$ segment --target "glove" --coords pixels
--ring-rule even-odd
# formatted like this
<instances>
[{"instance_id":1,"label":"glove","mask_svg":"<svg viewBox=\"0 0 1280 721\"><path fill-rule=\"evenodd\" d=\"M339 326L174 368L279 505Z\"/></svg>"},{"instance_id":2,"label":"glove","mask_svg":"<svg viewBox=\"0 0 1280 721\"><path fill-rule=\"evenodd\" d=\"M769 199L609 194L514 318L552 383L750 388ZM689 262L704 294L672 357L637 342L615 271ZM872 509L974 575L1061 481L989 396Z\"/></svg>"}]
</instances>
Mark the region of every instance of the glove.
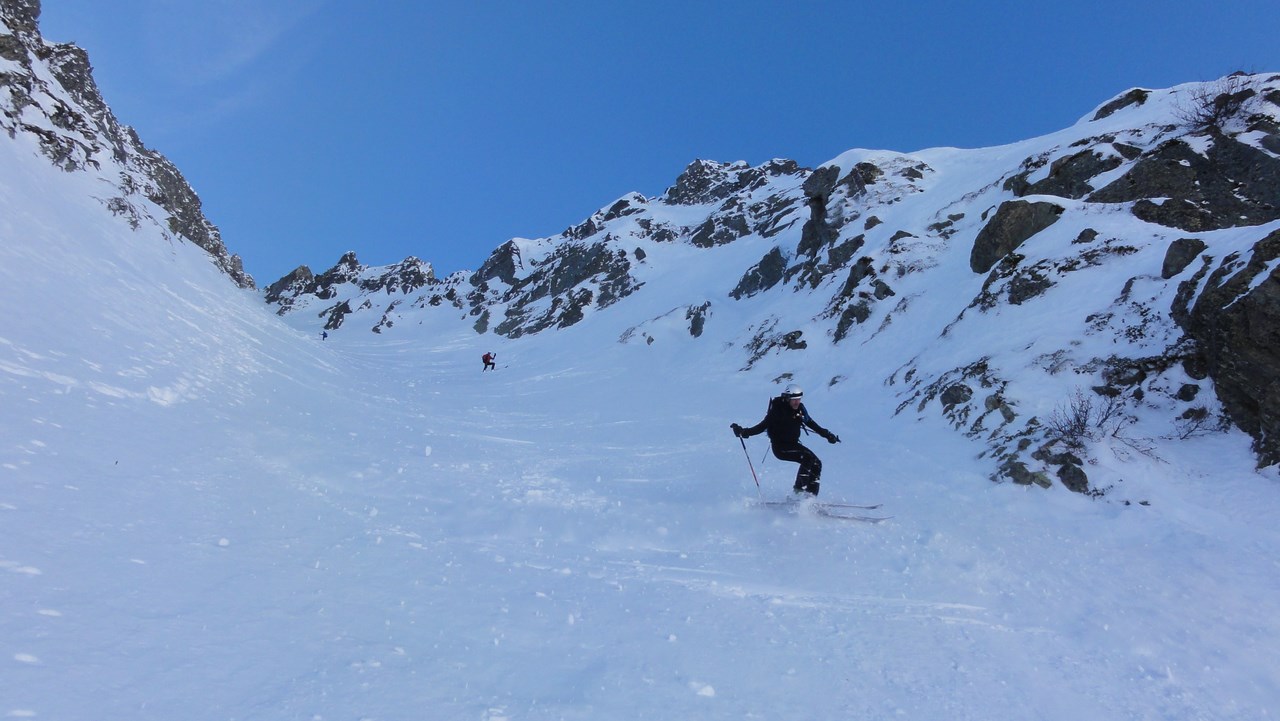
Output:
<instances>
[{"instance_id":1,"label":"glove","mask_svg":"<svg viewBox=\"0 0 1280 721\"><path fill-rule=\"evenodd\" d=\"M730 427L736 437L743 438L743 428L738 424L732 423Z\"/></svg>"},{"instance_id":2,"label":"glove","mask_svg":"<svg viewBox=\"0 0 1280 721\"><path fill-rule=\"evenodd\" d=\"M827 431L826 437L827 441L831 444L835 444L841 442L840 438L835 434Z\"/></svg>"}]
</instances>

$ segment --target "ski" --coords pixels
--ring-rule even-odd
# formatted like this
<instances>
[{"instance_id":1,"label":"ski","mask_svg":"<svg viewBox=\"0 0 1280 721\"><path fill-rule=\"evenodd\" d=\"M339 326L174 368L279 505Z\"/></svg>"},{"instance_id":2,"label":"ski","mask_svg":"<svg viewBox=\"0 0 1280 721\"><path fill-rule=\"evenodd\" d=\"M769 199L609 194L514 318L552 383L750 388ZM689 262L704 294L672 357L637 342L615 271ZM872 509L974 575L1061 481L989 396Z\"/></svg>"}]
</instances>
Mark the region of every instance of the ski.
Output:
<instances>
[{"instance_id":1,"label":"ski","mask_svg":"<svg viewBox=\"0 0 1280 721\"><path fill-rule=\"evenodd\" d=\"M877 523L891 519L893 516L869 516L851 512L852 509L870 509L879 508L881 504L877 504L873 506L862 506L854 504L840 504L815 501L803 501L797 500L775 501L758 500L752 503L763 507L788 508L798 511L804 508L812 509L815 514L829 518L870 523Z\"/></svg>"},{"instance_id":2,"label":"ski","mask_svg":"<svg viewBox=\"0 0 1280 721\"><path fill-rule=\"evenodd\" d=\"M816 501L817 505L819 505L830 508L844 508L857 509L872 510L881 508L883 504L876 503L878 504L865 505L845 503L820 501Z\"/></svg>"},{"instance_id":3,"label":"ski","mask_svg":"<svg viewBox=\"0 0 1280 721\"><path fill-rule=\"evenodd\" d=\"M881 508L883 504L876 504L866 505L846 503L819 501L814 501L810 502L797 499L788 499L790 500L768 501L757 501L760 505L777 506L792 506L807 503L812 506L833 509L845 508L850 509L873 510Z\"/></svg>"},{"instance_id":4,"label":"ski","mask_svg":"<svg viewBox=\"0 0 1280 721\"><path fill-rule=\"evenodd\" d=\"M870 523L878 523L889 520L894 516L869 516L849 514L836 512L819 507L815 507L814 512L819 515L827 518Z\"/></svg>"}]
</instances>

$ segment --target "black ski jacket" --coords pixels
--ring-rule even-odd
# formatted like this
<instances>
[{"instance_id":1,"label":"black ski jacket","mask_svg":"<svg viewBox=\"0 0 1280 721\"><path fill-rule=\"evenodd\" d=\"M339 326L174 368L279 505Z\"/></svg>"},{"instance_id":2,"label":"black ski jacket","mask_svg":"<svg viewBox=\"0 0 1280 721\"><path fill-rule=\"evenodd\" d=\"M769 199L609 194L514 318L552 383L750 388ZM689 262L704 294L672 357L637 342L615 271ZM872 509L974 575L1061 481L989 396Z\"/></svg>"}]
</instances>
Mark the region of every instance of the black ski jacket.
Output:
<instances>
[{"instance_id":1,"label":"black ski jacket","mask_svg":"<svg viewBox=\"0 0 1280 721\"><path fill-rule=\"evenodd\" d=\"M765 431L773 445L788 446L798 444L803 427L810 429L825 438L830 439L830 432L818 424L809 416L802 401L796 409L792 409L788 399L779 396L771 399L765 418L759 424L742 430L743 437L750 437Z\"/></svg>"}]
</instances>

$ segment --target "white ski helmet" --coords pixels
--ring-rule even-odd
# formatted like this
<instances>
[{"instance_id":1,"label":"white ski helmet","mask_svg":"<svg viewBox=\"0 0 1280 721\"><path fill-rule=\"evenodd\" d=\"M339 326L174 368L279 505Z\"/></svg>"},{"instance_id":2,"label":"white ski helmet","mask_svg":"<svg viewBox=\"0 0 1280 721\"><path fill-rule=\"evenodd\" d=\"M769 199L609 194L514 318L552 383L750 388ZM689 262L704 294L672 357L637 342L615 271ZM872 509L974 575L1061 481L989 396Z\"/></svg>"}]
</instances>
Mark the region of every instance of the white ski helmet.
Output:
<instances>
[{"instance_id":1,"label":"white ski helmet","mask_svg":"<svg viewBox=\"0 0 1280 721\"><path fill-rule=\"evenodd\" d=\"M803 397L803 391L800 386L793 384L789 384L782 393L782 397L785 399L799 399Z\"/></svg>"}]
</instances>

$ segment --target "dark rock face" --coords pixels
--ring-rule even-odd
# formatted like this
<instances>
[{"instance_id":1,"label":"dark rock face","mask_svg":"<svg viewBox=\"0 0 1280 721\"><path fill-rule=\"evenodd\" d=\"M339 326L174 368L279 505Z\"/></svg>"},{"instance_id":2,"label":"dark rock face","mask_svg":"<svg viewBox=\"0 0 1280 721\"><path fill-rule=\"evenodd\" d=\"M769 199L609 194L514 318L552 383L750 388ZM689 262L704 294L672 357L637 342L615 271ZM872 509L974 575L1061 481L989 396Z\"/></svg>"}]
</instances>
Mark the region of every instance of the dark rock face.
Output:
<instances>
[{"instance_id":1,"label":"dark rock face","mask_svg":"<svg viewBox=\"0 0 1280 721\"><path fill-rule=\"evenodd\" d=\"M726 165L696 159L677 179L675 184L665 193L669 202L679 205L694 205L722 200L732 193L723 183Z\"/></svg>"},{"instance_id":2,"label":"dark rock face","mask_svg":"<svg viewBox=\"0 0 1280 721\"><path fill-rule=\"evenodd\" d=\"M1280 230L1255 243L1249 258L1228 258L1204 280L1208 264L1195 276L1181 285L1179 297L1181 305L1174 308L1174 318L1196 342L1225 409L1231 420L1253 436L1255 451L1262 466L1280 463L1280 267L1273 263L1280 255ZM1197 299L1188 297L1203 279L1205 284Z\"/></svg>"},{"instance_id":3,"label":"dark rock face","mask_svg":"<svg viewBox=\"0 0 1280 721\"><path fill-rule=\"evenodd\" d=\"M1033 236L1055 223L1064 211L1063 207L1045 202L1008 201L1001 204L992 218L977 236L970 258L971 269L976 273L986 273L1002 258Z\"/></svg>"},{"instance_id":4,"label":"dark rock face","mask_svg":"<svg viewBox=\"0 0 1280 721\"><path fill-rule=\"evenodd\" d=\"M973 396L973 389L962 383L957 383L948 387L941 393L940 399L945 409L951 409L960 404L967 403Z\"/></svg>"},{"instance_id":5,"label":"dark rock face","mask_svg":"<svg viewBox=\"0 0 1280 721\"><path fill-rule=\"evenodd\" d=\"M779 248L774 247L757 264L747 271L730 294L735 300L749 297L774 287L783 280L787 265L787 260Z\"/></svg>"},{"instance_id":6,"label":"dark rock face","mask_svg":"<svg viewBox=\"0 0 1280 721\"><path fill-rule=\"evenodd\" d=\"M1051 164L1048 177L1042 180L1024 187L1017 192L1018 196L1031 195L1053 195L1067 198L1080 199L1094 190L1088 181L1100 174L1114 169L1122 164L1122 158L1115 155L1103 155L1093 150L1087 150L1056 160Z\"/></svg>"},{"instance_id":7,"label":"dark rock face","mask_svg":"<svg viewBox=\"0 0 1280 721\"><path fill-rule=\"evenodd\" d=\"M580 321L587 307L604 308L627 296L641 286L630 274L631 262L624 251L616 250L607 242L569 243L557 247L550 257L532 273L515 281L502 298L507 304L505 319L494 328L495 333L513 338L555 327L568 327ZM550 297L550 307L537 313L533 309L538 300Z\"/></svg>"},{"instance_id":8,"label":"dark rock face","mask_svg":"<svg viewBox=\"0 0 1280 721\"><path fill-rule=\"evenodd\" d=\"M688 166L675 183L664 195L666 202L678 205L695 205L719 202L750 188L761 187L772 178L784 175L793 175L800 172L799 166L792 160L775 160L760 166L752 168L742 164L725 164L712 161L696 160Z\"/></svg>"},{"instance_id":9,"label":"dark rock face","mask_svg":"<svg viewBox=\"0 0 1280 721\"><path fill-rule=\"evenodd\" d=\"M315 287L311 291L323 299L334 298L336 293L335 286L353 282L358 277L362 268L354 252L350 251L343 255L335 266L315 277Z\"/></svg>"},{"instance_id":10,"label":"dark rock face","mask_svg":"<svg viewBox=\"0 0 1280 721\"><path fill-rule=\"evenodd\" d=\"M686 319L689 323L689 332L692 337L697 338L702 336L709 313L711 305L709 301L697 306L691 306L686 309Z\"/></svg>"},{"instance_id":11,"label":"dark rock face","mask_svg":"<svg viewBox=\"0 0 1280 721\"><path fill-rule=\"evenodd\" d=\"M277 315L284 315L292 306L294 301L300 294L314 292L315 284L315 276L307 266L303 265L297 268L268 287L265 293L265 299L267 303L280 305Z\"/></svg>"},{"instance_id":12,"label":"dark rock face","mask_svg":"<svg viewBox=\"0 0 1280 721\"><path fill-rule=\"evenodd\" d=\"M1181 139L1169 140L1136 162L1132 169L1114 182L1089 196L1091 202L1114 203L1135 201L1134 214L1145 221L1192 232L1261 224L1280 218L1280 159L1230 137L1213 133L1211 147L1202 155ZM1160 202L1151 199L1168 199Z\"/></svg>"},{"instance_id":13,"label":"dark rock face","mask_svg":"<svg viewBox=\"0 0 1280 721\"><path fill-rule=\"evenodd\" d=\"M41 0L3 0L0 4L0 12L8 21L10 26L16 31L22 33L34 34L38 32L38 19L41 12Z\"/></svg>"},{"instance_id":14,"label":"dark rock face","mask_svg":"<svg viewBox=\"0 0 1280 721\"><path fill-rule=\"evenodd\" d=\"M1095 121L1105 118L1126 107L1133 105L1140 105L1144 104L1150 95L1149 91L1135 88L1130 90L1101 107L1095 115L1092 120Z\"/></svg>"},{"instance_id":15,"label":"dark rock face","mask_svg":"<svg viewBox=\"0 0 1280 721\"><path fill-rule=\"evenodd\" d=\"M1207 245L1199 239L1183 238L1172 242L1166 254L1162 267L1162 278L1168 280L1180 274L1206 249Z\"/></svg>"},{"instance_id":16,"label":"dark rock face","mask_svg":"<svg viewBox=\"0 0 1280 721\"><path fill-rule=\"evenodd\" d=\"M335 330L340 328L347 315L352 314L352 309L348 301L343 301L323 311L320 315L326 319L324 326L324 330Z\"/></svg>"},{"instance_id":17,"label":"dark rock face","mask_svg":"<svg viewBox=\"0 0 1280 721\"><path fill-rule=\"evenodd\" d=\"M839 167L829 166L818 170L808 177L802 187L811 215L802 228L801 238L797 251L799 255L812 257L822 248L834 242L837 236L836 230L827 223L827 205L838 180Z\"/></svg>"},{"instance_id":18,"label":"dark rock face","mask_svg":"<svg viewBox=\"0 0 1280 721\"><path fill-rule=\"evenodd\" d=\"M707 248L727 244L752 232L744 215L737 214L709 217L698 229L690 239L691 243L698 247Z\"/></svg>"},{"instance_id":19,"label":"dark rock face","mask_svg":"<svg viewBox=\"0 0 1280 721\"><path fill-rule=\"evenodd\" d=\"M876 301L892 295L892 291L878 279L872 260L867 257L863 257L850 266L844 285L829 306L828 314L837 316L838 320L833 338L837 343L847 336L854 325L864 323L870 318L872 306Z\"/></svg>"},{"instance_id":20,"label":"dark rock face","mask_svg":"<svg viewBox=\"0 0 1280 721\"><path fill-rule=\"evenodd\" d=\"M369 279L360 282L361 291L372 292L398 293L404 295L408 295L436 281L432 267L415 257L409 257L386 272Z\"/></svg>"},{"instance_id":21,"label":"dark rock face","mask_svg":"<svg viewBox=\"0 0 1280 721\"><path fill-rule=\"evenodd\" d=\"M519 247L512 241L508 241L494 250L472 278L472 283L479 284L490 280L497 279L509 285L515 284L517 271L522 266Z\"/></svg>"},{"instance_id":22,"label":"dark rock face","mask_svg":"<svg viewBox=\"0 0 1280 721\"><path fill-rule=\"evenodd\" d=\"M745 345L750 354L747 364L744 369L749 368L766 355L775 351L802 351L808 347L808 342L803 339L803 330L794 330L787 332L777 332L778 319L774 318L755 334L753 338Z\"/></svg>"},{"instance_id":23,"label":"dark rock face","mask_svg":"<svg viewBox=\"0 0 1280 721\"><path fill-rule=\"evenodd\" d=\"M1013 305L1020 305L1041 295L1054 284L1045 271L1034 266L1016 274L1011 279L1008 286L1008 302Z\"/></svg>"}]
</instances>

